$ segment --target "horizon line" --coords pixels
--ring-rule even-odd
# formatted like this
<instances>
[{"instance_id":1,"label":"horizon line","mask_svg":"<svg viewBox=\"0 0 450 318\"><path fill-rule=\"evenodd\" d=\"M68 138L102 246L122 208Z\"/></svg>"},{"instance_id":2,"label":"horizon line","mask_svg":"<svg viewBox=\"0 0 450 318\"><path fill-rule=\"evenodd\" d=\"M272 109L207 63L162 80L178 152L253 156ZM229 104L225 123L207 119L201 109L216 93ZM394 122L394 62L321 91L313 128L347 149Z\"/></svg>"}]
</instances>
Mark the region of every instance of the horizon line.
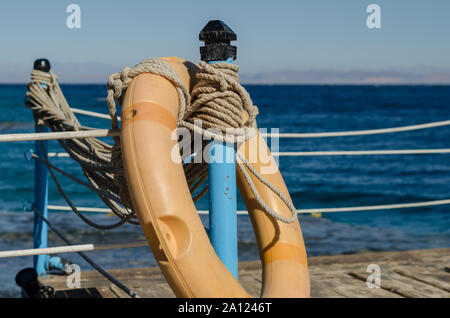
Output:
<instances>
[{"instance_id":1,"label":"horizon line","mask_svg":"<svg viewBox=\"0 0 450 318\"><path fill-rule=\"evenodd\" d=\"M335 83L324 83L316 82L306 83L302 82L296 83L283 83L275 82L271 83L249 82L241 82L240 84L244 85L261 86L450 86L450 82L440 82L432 83L426 82L420 83L422 82L412 83L408 82L388 83L382 83L384 82L376 83L359 83L351 82L347 83L343 82ZM106 80L105 83L97 82L57 82L61 85L107 85ZM0 82L0 85L26 85L30 82Z\"/></svg>"}]
</instances>

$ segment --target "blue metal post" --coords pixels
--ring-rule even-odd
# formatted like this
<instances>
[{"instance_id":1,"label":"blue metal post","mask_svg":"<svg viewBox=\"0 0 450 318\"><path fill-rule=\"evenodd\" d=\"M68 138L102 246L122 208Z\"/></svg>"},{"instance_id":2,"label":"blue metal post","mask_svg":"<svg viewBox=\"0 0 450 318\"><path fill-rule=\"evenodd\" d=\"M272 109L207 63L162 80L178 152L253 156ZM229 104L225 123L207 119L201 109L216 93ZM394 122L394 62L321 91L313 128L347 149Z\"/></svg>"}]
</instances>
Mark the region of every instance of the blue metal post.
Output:
<instances>
[{"instance_id":1,"label":"blue metal post","mask_svg":"<svg viewBox=\"0 0 450 318\"><path fill-rule=\"evenodd\" d=\"M237 221L236 182L235 148L234 144L225 144L213 141L209 144L210 150L209 156L210 162L208 167L209 171L209 236L212 244L218 256L234 277L238 279ZM200 33L200 40L205 41L205 46L200 48L201 55L201 59L210 63L226 62L231 63L236 57L236 48L230 45L230 41L236 40L236 34L222 21L215 20L209 22Z\"/></svg>"},{"instance_id":2,"label":"blue metal post","mask_svg":"<svg viewBox=\"0 0 450 318\"><path fill-rule=\"evenodd\" d=\"M48 200L48 171L46 165L35 159L35 178L34 189L35 193L34 200L34 205L39 212L46 218L48 218L48 212L47 208ZM48 225L40 218L35 213L34 220L34 248L44 248L48 247ZM36 255L33 260L35 269L39 275L43 275L47 273L49 259L50 259L49 255ZM47 153L48 141L35 141L35 153L41 158L47 158ZM34 69L40 70L46 72L50 71L50 63L45 59L40 59L35 61L34 65ZM36 126L36 132L47 132L48 128L45 126ZM45 147L45 153L42 148L42 144Z\"/></svg>"}]
</instances>

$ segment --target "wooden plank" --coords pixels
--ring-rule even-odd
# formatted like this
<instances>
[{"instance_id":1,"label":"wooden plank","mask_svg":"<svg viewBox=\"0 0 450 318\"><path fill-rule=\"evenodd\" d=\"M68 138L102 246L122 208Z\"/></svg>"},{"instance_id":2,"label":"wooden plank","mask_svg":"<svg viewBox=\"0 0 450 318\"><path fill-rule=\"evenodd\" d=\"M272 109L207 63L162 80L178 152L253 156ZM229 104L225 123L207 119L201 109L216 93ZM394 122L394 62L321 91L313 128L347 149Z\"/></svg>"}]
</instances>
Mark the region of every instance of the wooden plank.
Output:
<instances>
[{"instance_id":1,"label":"wooden plank","mask_svg":"<svg viewBox=\"0 0 450 318\"><path fill-rule=\"evenodd\" d=\"M381 288L393 293L397 294L403 297L410 298L434 298L449 297L448 293L440 289L435 287L403 276L396 273L392 271L388 271L382 270L381 275ZM368 273L351 272L348 274L365 282L368 276Z\"/></svg>"},{"instance_id":2,"label":"wooden plank","mask_svg":"<svg viewBox=\"0 0 450 318\"><path fill-rule=\"evenodd\" d=\"M113 284L112 283L109 287L109 290L118 298L133 298L127 294L122 290L120 288Z\"/></svg>"},{"instance_id":3,"label":"wooden plank","mask_svg":"<svg viewBox=\"0 0 450 318\"><path fill-rule=\"evenodd\" d=\"M326 284L320 281L313 280L311 281L310 292L310 296L313 298L342 298L346 297L342 295L343 294L338 293L334 290L329 288Z\"/></svg>"},{"instance_id":4,"label":"wooden plank","mask_svg":"<svg viewBox=\"0 0 450 318\"><path fill-rule=\"evenodd\" d=\"M311 281L313 282L320 281L320 287L331 292L329 296L323 291L321 291L322 297L335 297L331 294L335 293L347 298L397 298L401 296L391 293L392 292L379 288L368 288L366 282L351 276L346 271L330 271L322 273L321 275L311 275ZM312 282L311 290L311 294L313 294L313 288L314 284Z\"/></svg>"},{"instance_id":5,"label":"wooden plank","mask_svg":"<svg viewBox=\"0 0 450 318\"><path fill-rule=\"evenodd\" d=\"M411 279L416 280L421 282L438 288L450 293L450 274L442 270L442 272L437 272L428 270L424 270L420 268L415 267L411 268L412 267L399 266L393 271L398 274Z\"/></svg>"},{"instance_id":6,"label":"wooden plank","mask_svg":"<svg viewBox=\"0 0 450 318\"><path fill-rule=\"evenodd\" d=\"M160 283L153 285L150 287L142 290L139 294L141 297L158 298L174 298L175 296L169 285L166 283Z\"/></svg>"},{"instance_id":7,"label":"wooden plank","mask_svg":"<svg viewBox=\"0 0 450 318\"><path fill-rule=\"evenodd\" d=\"M450 248L444 249L397 252L388 252L351 255L322 256L309 258L311 285L311 297L449 297L450 279ZM61 297L104 297L108 298L125 297L122 291L115 287L111 287L111 282L95 271L83 271L81 275L81 289L69 290L66 285L66 276L51 275L39 278L42 284L53 286ZM175 297L159 268L153 268L133 268L108 270L109 273L142 297ZM240 281L250 294L259 297L261 285L261 263L257 261L239 263L239 273ZM369 274L365 272L368 265L373 263L380 265L382 272L382 289L369 289L366 285L366 280Z\"/></svg>"},{"instance_id":8,"label":"wooden plank","mask_svg":"<svg viewBox=\"0 0 450 318\"><path fill-rule=\"evenodd\" d=\"M367 264L385 262L383 261L392 262L400 262L420 264L441 264L441 266L450 264L450 248L444 248L440 249L419 250L407 251L385 252L377 252L361 254L343 255L321 256L311 257L307 260L310 267L317 265L332 265L341 264L339 265L347 264L349 265L357 263L363 263Z\"/></svg>"},{"instance_id":9,"label":"wooden plank","mask_svg":"<svg viewBox=\"0 0 450 318\"><path fill-rule=\"evenodd\" d=\"M55 298L106 298L111 295L94 287L90 287L92 288L84 288L72 289L60 290L55 292Z\"/></svg>"}]
</instances>

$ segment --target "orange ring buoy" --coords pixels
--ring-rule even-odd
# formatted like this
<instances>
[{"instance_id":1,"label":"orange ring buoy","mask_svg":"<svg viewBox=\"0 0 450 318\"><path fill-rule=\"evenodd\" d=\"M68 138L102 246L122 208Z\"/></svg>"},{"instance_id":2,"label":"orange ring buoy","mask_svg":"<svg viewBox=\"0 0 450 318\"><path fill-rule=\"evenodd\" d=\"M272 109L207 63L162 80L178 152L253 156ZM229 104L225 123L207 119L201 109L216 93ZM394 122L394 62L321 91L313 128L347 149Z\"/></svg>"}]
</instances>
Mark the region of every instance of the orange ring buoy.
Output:
<instances>
[{"instance_id":1,"label":"orange ring buoy","mask_svg":"<svg viewBox=\"0 0 450 318\"><path fill-rule=\"evenodd\" d=\"M179 103L177 92L172 83L161 76L145 73L134 78L128 88L123 102L121 136L122 153L125 171L133 206L154 255L163 273L177 297L246 297L250 296L226 268L214 252L191 197L181 163L177 163L172 160L172 149L177 146L177 141L172 139L171 135L176 126ZM237 174L237 183L248 210L254 228L263 268L263 278L262 297L309 297L309 278L306 253L299 222L287 224L277 221L263 212L238 169ZM192 88L195 80L193 75L198 70L195 65L179 58L161 58L169 63L178 73L187 87ZM267 204L283 216L290 217L290 211L280 199L268 188L252 176L255 185ZM265 178L289 197L285 183L272 157L269 153L267 158L275 168L270 174L264 174ZM268 153L267 147L262 137L258 135L241 145L240 149L247 159L249 155L249 147L256 140L261 153ZM266 160L251 164L256 170L263 172Z\"/></svg>"}]
</instances>

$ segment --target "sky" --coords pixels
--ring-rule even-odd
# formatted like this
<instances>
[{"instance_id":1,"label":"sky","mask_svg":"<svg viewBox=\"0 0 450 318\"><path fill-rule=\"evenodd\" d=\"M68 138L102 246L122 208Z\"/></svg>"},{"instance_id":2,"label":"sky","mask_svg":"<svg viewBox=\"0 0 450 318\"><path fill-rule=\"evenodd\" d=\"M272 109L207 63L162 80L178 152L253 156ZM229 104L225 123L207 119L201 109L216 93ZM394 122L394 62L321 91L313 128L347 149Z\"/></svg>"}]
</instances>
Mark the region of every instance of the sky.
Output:
<instances>
[{"instance_id":1,"label":"sky","mask_svg":"<svg viewBox=\"0 0 450 318\"><path fill-rule=\"evenodd\" d=\"M177 55L193 61L199 61L199 32L210 19L221 19L237 33L238 56L236 62L239 66L243 81L259 83L342 83L394 83L399 82L450 83L450 0L347 0L343 1L329 0L238 0L218 1L210 0L172 1L132 0L123 1L111 0L42 0L38 1L22 0L0 2L0 83L26 83L35 58L44 57L49 59L62 83L105 83L110 73L119 71L126 66L133 66L144 58ZM81 7L81 29L68 29L66 8L71 2ZM365 23L369 14L366 9L372 2L381 8L381 29L369 29Z\"/></svg>"}]
</instances>

